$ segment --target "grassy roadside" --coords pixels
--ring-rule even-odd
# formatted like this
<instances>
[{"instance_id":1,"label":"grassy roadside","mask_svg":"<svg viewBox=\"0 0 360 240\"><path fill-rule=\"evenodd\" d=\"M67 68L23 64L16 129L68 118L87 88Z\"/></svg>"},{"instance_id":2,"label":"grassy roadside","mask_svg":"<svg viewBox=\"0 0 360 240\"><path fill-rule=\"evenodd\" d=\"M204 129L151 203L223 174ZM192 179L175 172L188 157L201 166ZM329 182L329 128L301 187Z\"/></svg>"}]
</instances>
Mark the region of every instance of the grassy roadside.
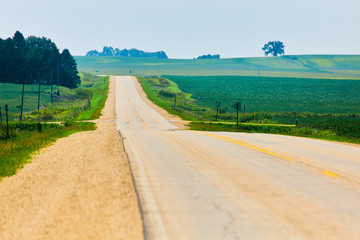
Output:
<instances>
[{"instance_id":1,"label":"grassy roadside","mask_svg":"<svg viewBox=\"0 0 360 240\"><path fill-rule=\"evenodd\" d=\"M335 141L354 143L360 144L360 113L348 114L321 114L315 113L279 112L269 113L265 112L241 113L239 119L239 128L236 127L236 114L224 113L219 115L220 123L215 121L216 111L207 107L197 105L197 100L192 98L191 94L182 92L175 83L162 77L142 77L138 78L141 85L150 100L170 113L178 116L183 119L193 121L188 125L192 130L213 131L223 131L278 134L286 135L307 137ZM174 97L177 97L176 110L173 109ZM295 126L296 119L298 119L299 125Z\"/></svg>"},{"instance_id":2,"label":"grassy roadside","mask_svg":"<svg viewBox=\"0 0 360 240\"><path fill-rule=\"evenodd\" d=\"M0 126L0 179L6 176L14 175L18 169L28 162L34 152L49 145L54 142L59 138L65 137L77 132L84 131L89 131L97 129L95 123L87 122L75 122L79 120L90 120L99 118L106 101L109 87L109 77L98 77L88 74L81 74L82 83L79 89L71 89L61 88L61 97L57 97L56 101L52 104L46 104L42 110L30 112L24 115L25 122L20 125L18 122L11 122L9 128L10 138L6 139L4 137L6 132L4 126ZM92 96L91 107L88 107L87 96ZM43 121L58 122L63 122L63 124L53 123L47 123ZM41 123L36 122L39 119Z\"/></svg>"},{"instance_id":3,"label":"grassy roadside","mask_svg":"<svg viewBox=\"0 0 360 240\"><path fill-rule=\"evenodd\" d=\"M109 88L110 80L109 82L109 77L100 77L98 81L92 87L92 93L91 108L85 111L80 113L77 119L78 120L90 120L97 119L101 116L101 112L105 105L105 103L107 99Z\"/></svg>"},{"instance_id":4,"label":"grassy roadside","mask_svg":"<svg viewBox=\"0 0 360 240\"><path fill-rule=\"evenodd\" d=\"M206 111L207 109L199 107L194 103L194 99L191 98L191 94L184 93L179 89L175 83L163 78L159 77L138 77L139 82L147 96L151 101L171 114L176 115L185 120L193 121L202 120L207 120L199 115L192 113L198 111ZM177 100L175 108L174 110L174 100L176 96Z\"/></svg>"},{"instance_id":5,"label":"grassy roadside","mask_svg":"<svg viewBox=\"0 0 360 240\"><path fill-rule=\"evenodd\" d=\"M239 123L239 127L237 129L236 124L230 123L192 122L188 124L192 130L207 131L219 131L236 132L259 133L275 134L284 135L312 138L333 141L360 144L360 138L351 138L344 136L338 136L335 131L317 129L309 127L282 126L277 125L253 124Z\"/></svg>"}]
</instances>

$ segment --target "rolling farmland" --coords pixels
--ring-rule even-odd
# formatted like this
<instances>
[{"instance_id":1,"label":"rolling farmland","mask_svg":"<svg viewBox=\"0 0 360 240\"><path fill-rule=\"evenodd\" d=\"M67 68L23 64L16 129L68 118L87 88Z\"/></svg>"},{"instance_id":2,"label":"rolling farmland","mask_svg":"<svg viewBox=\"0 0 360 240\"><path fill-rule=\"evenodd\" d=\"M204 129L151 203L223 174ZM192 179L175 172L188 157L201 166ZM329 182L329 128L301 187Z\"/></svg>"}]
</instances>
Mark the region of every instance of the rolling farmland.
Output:
<instances>
[{"instance_id":1,"label":"rolling farmland","mask_svg":"<svg viewBox=\"0 0 360 240\"><path fill-rule=\"evenodd\" d=\"M316 78L325 78L360 79L360 55L304 55L302 56L265 57L249 58L215 59L160 59L138 58L108 57L91 57L79 56L75 57L79 68L82 71L96 74L113 75L128 75L131 69L132 75L139 76L166 75L208 76L217 75L259 76L281 77Z\"/></svg>"},{"instance_id":2,"label":"rolling farmland","mask_svg":"<svg viewBox=\"0 0 360 240\"><path fill-rule=\"evenodd\" d=\"M246 104L246 112L302 112L325 113L349 113L360 112L360 81L356 80L307 79L293 78L251 77L233 76L164 76L177 84L180 89L184 92L192 94L192 97L198 100L197 104L203 106L215 108L215 102L221 101L223 107L228 107L228 111L235 112L230 106L236 102L241 101Z\"/></svg>"}]
</instances>

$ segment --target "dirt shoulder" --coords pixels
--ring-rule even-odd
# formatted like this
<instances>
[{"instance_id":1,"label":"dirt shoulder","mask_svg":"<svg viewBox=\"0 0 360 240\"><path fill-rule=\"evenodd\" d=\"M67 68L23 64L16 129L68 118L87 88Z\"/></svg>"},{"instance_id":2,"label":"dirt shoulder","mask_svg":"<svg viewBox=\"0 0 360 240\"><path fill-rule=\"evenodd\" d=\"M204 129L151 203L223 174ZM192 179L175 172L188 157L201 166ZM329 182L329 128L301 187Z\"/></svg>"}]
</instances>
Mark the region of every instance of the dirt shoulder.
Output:
<instances>
[{"instance_id":1,"label":"dirt shoulder","mask_svg":"<svg viewBox=\"0 0 360 240\"><path fill-rule=\"evenodd\" d=\"M103 115L97 123L98 130L94 131L77 133L65 138L60 139L50 146L42 150L22 169L14 176L3 179L0 183L0 239L143 239L143 230L141 216L128 160L124 151L120 136L115 127L115 82L111 80L109 96L104 109Z\"/></svg>"}]
</instances>

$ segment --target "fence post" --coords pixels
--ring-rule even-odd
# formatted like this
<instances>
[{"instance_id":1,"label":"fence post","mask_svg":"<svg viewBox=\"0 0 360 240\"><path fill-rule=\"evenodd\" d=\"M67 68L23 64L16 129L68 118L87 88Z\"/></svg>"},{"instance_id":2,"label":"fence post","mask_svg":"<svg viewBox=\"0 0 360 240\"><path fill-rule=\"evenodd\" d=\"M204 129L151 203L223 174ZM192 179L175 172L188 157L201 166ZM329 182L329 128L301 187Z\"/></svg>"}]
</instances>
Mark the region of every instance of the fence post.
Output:
<instances>
[{"instance_id":1,"label":"fence post","mask_svg":"<svg viewBox=\"0 0 360 240\"><path fill-rule=\"evenodd\" d=\"M7 130L6 131L6 138L9 138L9 131L8 116L8 105L5 105L6 117Z\"/></svg>"}]
</instances>

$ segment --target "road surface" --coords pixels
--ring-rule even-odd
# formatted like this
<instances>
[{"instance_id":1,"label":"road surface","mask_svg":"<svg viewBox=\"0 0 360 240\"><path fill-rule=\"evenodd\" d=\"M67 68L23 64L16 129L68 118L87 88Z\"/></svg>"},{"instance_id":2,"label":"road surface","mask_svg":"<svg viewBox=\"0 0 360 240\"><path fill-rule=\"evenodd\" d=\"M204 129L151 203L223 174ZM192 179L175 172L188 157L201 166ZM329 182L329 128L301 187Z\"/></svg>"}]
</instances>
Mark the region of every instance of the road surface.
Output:
<instances>
[{"instance_id":1,"label":"road surface","mask_svg":"<svg viewBox=\"0 0 360 240\"><path fill-rule=\"evenodd\" d=\"M117 127L124 139L125 148L130 160L142 211L146 239L308 239L360 239L360 146L295 137L260 134L214 132L198 132L187 130L179 130L165 117L156 112L150 104L143 101L143 92L139 91L135 77L117 77L116 86L116 101Z\"/></svg>"}]
</instances>

